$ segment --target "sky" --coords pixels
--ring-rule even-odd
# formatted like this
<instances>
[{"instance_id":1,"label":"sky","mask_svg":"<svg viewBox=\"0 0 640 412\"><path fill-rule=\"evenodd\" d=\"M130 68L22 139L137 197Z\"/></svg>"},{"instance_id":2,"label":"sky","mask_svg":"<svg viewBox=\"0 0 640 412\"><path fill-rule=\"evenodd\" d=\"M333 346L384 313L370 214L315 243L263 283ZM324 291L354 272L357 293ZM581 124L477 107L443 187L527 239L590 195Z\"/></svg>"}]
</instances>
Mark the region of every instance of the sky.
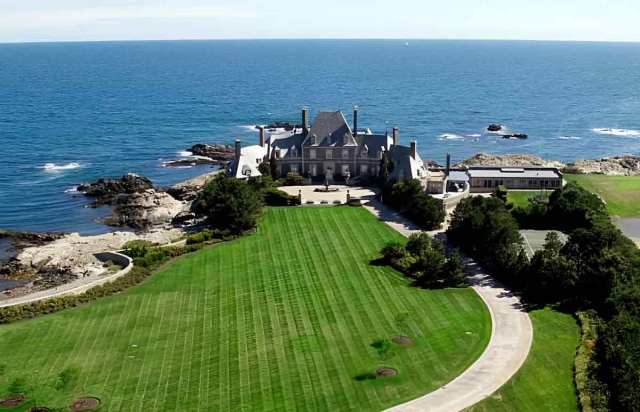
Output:
<instances>
[{"instance_id":1,"label":"sky","mask_svg":"<svg viewBox=\"0 0 640 412\"><path fill-rule=\"evenodd\" d=\"M474 39L618 41L640 41L640 0L353 0L219 0L0 0L0 42L138 40L313 38Z\"/></svg>"}]
</instances>

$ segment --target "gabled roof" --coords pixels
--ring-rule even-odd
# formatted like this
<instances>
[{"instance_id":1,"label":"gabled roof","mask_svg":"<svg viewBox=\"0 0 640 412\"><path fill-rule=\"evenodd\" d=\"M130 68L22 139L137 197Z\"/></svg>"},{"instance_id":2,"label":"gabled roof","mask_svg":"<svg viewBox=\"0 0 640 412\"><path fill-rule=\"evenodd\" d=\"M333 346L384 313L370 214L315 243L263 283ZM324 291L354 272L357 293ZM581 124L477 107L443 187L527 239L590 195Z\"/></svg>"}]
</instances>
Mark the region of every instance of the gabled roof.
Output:
<instances>
[{"instance_id":1,"label":"gabled roof","mask_svg":"<svg viewBox=\"0 0 640 412\"><path fill-rule=\"evenodd\" d=\"M346 119L341 111L320 111L309 131L303 144L305 146L323 146L327 147L344 146L355 146L357 145ZM343 140L345 135L347 135L347 143L345 144ZM315 137L315 141L312 145L312 137Z\"/></svg>"},{"instance_id":2,"label":"gabled roof","mask_svg":"<svg viewBox=\"0 0 640 412\"><path fill-rule=\"evenodd\" d=\"M395 168L391 175L391 177L395 179L408 178L425 178L428 176L428 172L420 157L416 152L416 158L411 157L411 148L404 146L399 145L395 146L392 146L387 155L389 159L395 159L397 163Z\"/></svg>"},{"instance_id":3,"label":"gabled roof","mask_svg":"<svg viewBox=\"0 0 640 412\"><path fill-rule=\"evenodd\" d=\"M304 141L304 134L294 134L286 133L284 134L280 134L272 135L267 139L267 143L270 143L271 151L272 152L278 149L281 151L281 157L291 157L289 150L294 146L299 149ZM271 158L271 153L267 153L268 157ZM267 148L270 145L266 145Z\"/></svg>"}]
</instances>

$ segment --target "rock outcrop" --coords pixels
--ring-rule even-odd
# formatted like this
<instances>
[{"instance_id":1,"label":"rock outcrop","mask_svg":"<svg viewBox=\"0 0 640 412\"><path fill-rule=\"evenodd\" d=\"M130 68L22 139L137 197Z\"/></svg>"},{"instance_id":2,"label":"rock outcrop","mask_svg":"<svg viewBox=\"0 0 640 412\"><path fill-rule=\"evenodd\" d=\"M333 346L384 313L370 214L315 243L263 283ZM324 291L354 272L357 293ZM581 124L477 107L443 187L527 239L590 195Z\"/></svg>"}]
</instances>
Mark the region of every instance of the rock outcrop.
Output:
<instances>
[{"instance_id":1,"label":"rock outcrop","mask_svg":"<svg viewBox=\"0 0 640 412\"><path fill-rule=\"evenodd\" d=\"M128 174L119 179L101 179L96 183L87 183L79 186L78 190L83 192L88 196L97 197L91 207L99 207L103 205L112 205L116 206L112 213L102 221L107 225L121 227L129 227L146 230L151 228L170 224L173 218L189 206L184 204L167 193L155 189L151 181L147 178L132 174Z\"/></svg>"},{"instance_id":2,"label":"rock outcrop","mask_svg":"<svg viewBox=\"0 0 640 412\"><path fill-rule=\"evenodd\" d=\"M213 144L208 144L200 143L191 147L188 151L192 153L193 155L206 157L216 161L217 164L224 165L234 157L235 151L234 147L229 145Z\"/></svg>"},{"instance_id":3,"label":"rock outcrop","mask_svg":"<svg viewBox=\"0 0 640 412\"><path fill-rule=\"evenodd\" d=\"M147 178L130 173L125 175L121 179L105 178L101 178L95 183L83 183L76 189L88 196L103 197L124 194L142 193L143 192L150 189L154 189L153 183Z\"/></svg>"},{"instance_id":4,"label":"rock outcrop","mask_svg":"<svg viewBox=\"0 0 640 412\"><path fill-rule=\"evenodd\" d=\"M130 227L138 229L147 229L158 226L170 224L174 217L184 210L185 206L181 201L177 200L167 193L157 191L150 189L141 193L125 194L121 194L112 198L110 203L117 206L108 217L104 219L104 223L111 226L126 227Z\"/></svg>"},{"instance_id":5,"label":"rock outcrop","mask_svg":"<svg viewBox=\"0 0 640 412\"><path fill-rule=\"evenodd\" d=\"M194 201L206 183L217 174L223 172L220 170L205 174L189 180L172 185L167 190L168 193L176 199L183 201Z\"/></svg>"},{"instance_id":6,"label":"rock outcrop","mask_svg":"<svg viewBox=\"0 0 640 412\"><path fill-rule=\"evenodd\" d=\"M492 124L487 127L487 129L488 131L493 132L501 131L503 128L501 125L497 124Z\"/></svg>"},{"instance_id":7,"label":"rock outcrop","mask_svg":"<svg viewBox=\"0 0 640 412\"><path fill-rule=\"evenodd\" d=\"M546 160L539 157L528 154L491 155L486 153L478 153L472 157L461 162L455 165L456 168L474 166L527 166L538 166L564 168L565 164L559 161L551 160Z\"/></svg>"},{"instance_id":8,"label":"rock outcrop","mask_svg":"<svg viewBox=\"0 0 640 412\"><path fill-rule=\"evenodd\" d=\"M523 133L518 133L514 134L508 134L502 135L502 138L505 139L517 138L518 139L528 139L528 135Z\"/></svg>"},{"instance_id":9,"label":"rock outcrop","mask_svg":"<svg viewBox=\"0 0 640 412\"><path fill-rule=\"evenodd\" d=\"M581 159L574 162L568 163L564 169L567 172L586 174L589 173L595 173L607 175L626 176L631 176L640 175L640 156L635 156L627 155L625 156L607 157L600 159Z\"/></svg>"}]
</instances>

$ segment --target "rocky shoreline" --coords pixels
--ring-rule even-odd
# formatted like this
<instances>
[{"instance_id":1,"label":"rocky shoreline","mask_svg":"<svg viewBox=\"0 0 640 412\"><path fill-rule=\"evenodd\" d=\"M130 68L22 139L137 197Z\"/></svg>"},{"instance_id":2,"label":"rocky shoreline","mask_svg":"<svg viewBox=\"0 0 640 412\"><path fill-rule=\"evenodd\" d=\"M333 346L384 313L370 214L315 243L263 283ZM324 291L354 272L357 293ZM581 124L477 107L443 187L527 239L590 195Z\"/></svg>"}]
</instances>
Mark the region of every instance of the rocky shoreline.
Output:
<instances>
[{"instance_id":1,"label":"rocky shoreline","mask_svg":"<svg viewBox=\"0 0 640 412\"><path fill-rule=\"evenodd\" d=\"M531 166L556 167L565 173L582 174L599 174L617 176L635 176L640 175L640 156L629 155L610 157L606 157L599 159L580 159L573 162L566 163L555 160L549 160L536 156L528 154L519 154L493 155L485 153L479 153L457 164L453 168L463 168L471 166L520 166L524 167Z\"/></svg>"}]
</instances>

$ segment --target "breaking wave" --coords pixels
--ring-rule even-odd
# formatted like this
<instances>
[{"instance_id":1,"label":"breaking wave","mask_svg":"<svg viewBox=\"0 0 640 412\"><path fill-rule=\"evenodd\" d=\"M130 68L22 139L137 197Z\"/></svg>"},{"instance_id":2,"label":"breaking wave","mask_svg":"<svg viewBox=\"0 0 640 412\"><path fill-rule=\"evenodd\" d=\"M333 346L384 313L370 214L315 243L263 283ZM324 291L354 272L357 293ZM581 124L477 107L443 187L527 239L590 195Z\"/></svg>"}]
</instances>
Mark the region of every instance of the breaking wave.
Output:
<instances>
[{"instance_id":1,"label":"breaking wave","mask_svg":"<svg viewBox=\"0 0 640 412\"><path fill-rule=\"evenodd\" d=\"M640 137L640 130L621 129L603 128L593 128L592 131L599 134L610 135L625 137Z\"/></svg>"},{"instance_id":2,"label":"breaking wave","mask_svg":"<svg viewBox=\"0 0 640 412\"><path fill-rule=\"evenodd\" d=\"M566 140L579 140L582 138L578 136L561 136L557 138L559 139Z\"/></svg>"},{"instance_id":3,"label":"breaking wave","mask_svg":"<svg viewBox=\"0 0 640 412\"><path fill-rule=\"evenodd\" d=\"M471 137L477 138L475 137L480 137L483 135L479 134L470 134L466 136Z\"/></svg>"},{"instance_id":4,"label":"breaking wave","mask_svg":"<svg viewBox=\"0 0 640 412\"><path fill-rule=\"evenodd\" d=\"M48 172L53 172L57 171L70 170L77 169L83 167L83 165L79 163L72 162L67 164L62 165L58 165L54 163L48 163L43 166L39 167L42 169Z\"/></svg>"},{"instance_id":5,"label":"breaking wave","mask_svg":"<svg viewBox=\"0 0 640 412\"><path fill-rule=\"evenodd\" d=\"M453 134L443 134L438 136L439 140L455 140L464 139L464 136Z\"/></svg>"}]
</instances>

